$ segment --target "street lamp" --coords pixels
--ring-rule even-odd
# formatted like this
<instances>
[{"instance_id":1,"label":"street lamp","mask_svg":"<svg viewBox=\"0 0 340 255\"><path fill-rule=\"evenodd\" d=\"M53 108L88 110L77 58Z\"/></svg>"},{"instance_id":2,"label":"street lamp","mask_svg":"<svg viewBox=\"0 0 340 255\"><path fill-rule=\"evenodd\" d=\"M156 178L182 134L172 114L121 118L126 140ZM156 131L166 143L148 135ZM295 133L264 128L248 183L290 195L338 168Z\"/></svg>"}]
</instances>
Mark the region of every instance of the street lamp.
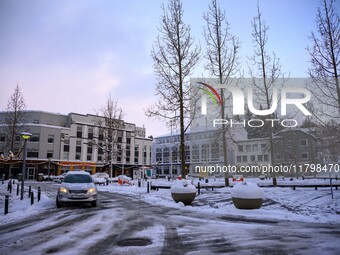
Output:
<instances>
[{"instance_id":1,"label":"street lamp","mask_svg":"<svg viewBox=\"0 0 340 255\"><path fill-rule=\"evenodd\" d=\"M23 162L22 172L21 189L21 200L23 200L24 188L24 181L26 173L26 156L27 150L26 145L27 141L32 135L31 133L23 132L20 135L22 136L20 137L24 139L24 145Z\"/></svg>"}]
</instances>

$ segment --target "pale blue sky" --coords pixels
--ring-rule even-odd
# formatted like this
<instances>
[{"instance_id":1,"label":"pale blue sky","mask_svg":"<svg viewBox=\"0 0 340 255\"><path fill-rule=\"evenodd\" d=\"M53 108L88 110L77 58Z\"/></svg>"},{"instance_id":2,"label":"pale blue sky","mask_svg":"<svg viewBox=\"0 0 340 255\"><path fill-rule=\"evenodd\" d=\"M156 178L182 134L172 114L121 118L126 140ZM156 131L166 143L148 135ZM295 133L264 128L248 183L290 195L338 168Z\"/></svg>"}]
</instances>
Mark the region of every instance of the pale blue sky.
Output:
<instances>
[{"instance_id":1,"label":"pale blue sky","mask_svg":"<svg viewBox=\"0 0 340 255\"><path fill-rule=\"evenodd\" d=\"M91 0L52 0L48 1L38 0L0 0L0 110L4 110L8 100L17 83L21 87L28 109L65 113L74 112L86 114L95 112L107 99L110 93L126 113L125 120L147 128L148 135L160 135L168 132L163 123L145 117L143 109L156 101L154 94L155 82L150 54L153 43L157 35L157 29L161 12L161 0L117 1ZM315 27L315 15L319 0L261 0L260 4L263 16L270 27L268 47L281 59L283 71L293 77L305 77L308 65L308 57L305 48L309 42L307 37ZM241 42L241 61L246 68L247 56L252 55L251 20L256 14L256 0L235 1L229 0L220 0L220 5L226 12L233 33L239 37ZM191 27L193 35L204 51L205 42L202 37L204 21L201 14L206 11L210 1L184 0L184 19ZM204 75L204 71L201 67L196 70L195 76Z\"/></svg>"}]
</instances>

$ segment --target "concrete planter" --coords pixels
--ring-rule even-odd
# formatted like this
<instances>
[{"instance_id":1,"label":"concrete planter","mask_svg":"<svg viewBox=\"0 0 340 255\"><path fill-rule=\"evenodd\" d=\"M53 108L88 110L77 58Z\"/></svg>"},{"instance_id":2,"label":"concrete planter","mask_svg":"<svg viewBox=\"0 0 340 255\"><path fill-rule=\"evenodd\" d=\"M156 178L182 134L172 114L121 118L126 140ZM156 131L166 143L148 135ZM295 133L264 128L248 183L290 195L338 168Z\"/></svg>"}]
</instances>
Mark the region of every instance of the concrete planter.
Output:
<instances>
[{"instance_id":1,"label":"concrete planter","mask_svg":"<svg viewBox=\"0 0 340 255\"><path fill-rule=\"evenodd\" d=\"M264 194L263 190L254 183L247 182L243 182L235 185L232 190L231 195L234 206L238 209L257 209L261 208L262 205L265 197Z\"/></svg>"},{"instance_id":2,"label":"concrete planter","mask_svg":"<svg viewBox=\"0 0 340 255\"><path fill-rule=\"evenodd\" d=\"M194 199L195 199L197 190L195 186L191 184L188 180L176 180L174 184L172 186L170 190L172 197L176 203L181 202L185 205L190 205Z\"/></svg>"},{"instance_id":3,"label":"concrete planter","mask_svg":"<svg viewBox=\"0 0 340 255\"><path fill-rule=\"evenodd\" d=\"M181 202L185 205L190 205L192 203L196 196L196 192L192 193L171 193L172 197L176 203Z\"/></svg>"},{"instance_id":4,"label":"concrete planter","mask_svg":"<svg viewBox=\"0 0 340 255\"><path fill-rule=\"evenodd\" d=\"M257 209L261 208L261 207L263 203L263 199L261 198L256 199L238 198L232 197L232 202L233 200L234 206L238 209Z\"/></svg>"}]
</instances>

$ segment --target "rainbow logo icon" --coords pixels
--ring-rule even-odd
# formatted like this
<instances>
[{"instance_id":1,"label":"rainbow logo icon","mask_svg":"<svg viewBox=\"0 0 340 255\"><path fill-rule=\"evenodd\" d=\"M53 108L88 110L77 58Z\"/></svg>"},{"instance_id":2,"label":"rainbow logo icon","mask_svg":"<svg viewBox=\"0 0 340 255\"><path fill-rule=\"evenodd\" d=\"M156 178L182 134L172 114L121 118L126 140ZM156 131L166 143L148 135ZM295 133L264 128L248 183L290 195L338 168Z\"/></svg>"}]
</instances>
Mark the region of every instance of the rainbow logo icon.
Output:
<instances>
[{"instance_id":1,"label":"rainbow logo icon","mask_svg":"<svg viewBox=\"0 0 340 255\"><path fill-rule=\"evenodd\" d=\"M199 84L204 86L205 88L200 87L199 89L201 90L210 97L213 101L216 106L218 103L222 106L223 105L222 100L220 96L217 92L211 85L201 82L196 82Z\"/></svg>"}]
</instances>

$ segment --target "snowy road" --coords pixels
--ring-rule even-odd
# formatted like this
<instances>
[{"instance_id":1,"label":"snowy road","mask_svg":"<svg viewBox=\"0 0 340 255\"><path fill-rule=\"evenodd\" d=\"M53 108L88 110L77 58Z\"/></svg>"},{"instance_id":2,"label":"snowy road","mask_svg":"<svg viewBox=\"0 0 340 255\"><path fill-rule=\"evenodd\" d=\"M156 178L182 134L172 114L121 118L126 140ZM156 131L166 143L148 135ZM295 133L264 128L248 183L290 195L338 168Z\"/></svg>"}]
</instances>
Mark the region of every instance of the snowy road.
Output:
<instances>
[{"instance_id":1,"label":"snowy road","mask_svg":"<svg viewBox=\"0 0 340 255\"><path fill-rule=\"evenodd\" d=\"M23 221L0 226L0 254L144 254L285 254L340 254L340 245L338 241L340 237L340 224L334 225L269 220L271 221L227 216L202 214L159 206L153 206L135 197L129 197L113 193L101 192L99 196L99 203L97 208L92 208L87 205L79 206L79 205L64 207L60 209L50 209L39 215ZM56 193L57 185L39 184L44 192L53 200Z\"/></svg>"}]
</instances>

